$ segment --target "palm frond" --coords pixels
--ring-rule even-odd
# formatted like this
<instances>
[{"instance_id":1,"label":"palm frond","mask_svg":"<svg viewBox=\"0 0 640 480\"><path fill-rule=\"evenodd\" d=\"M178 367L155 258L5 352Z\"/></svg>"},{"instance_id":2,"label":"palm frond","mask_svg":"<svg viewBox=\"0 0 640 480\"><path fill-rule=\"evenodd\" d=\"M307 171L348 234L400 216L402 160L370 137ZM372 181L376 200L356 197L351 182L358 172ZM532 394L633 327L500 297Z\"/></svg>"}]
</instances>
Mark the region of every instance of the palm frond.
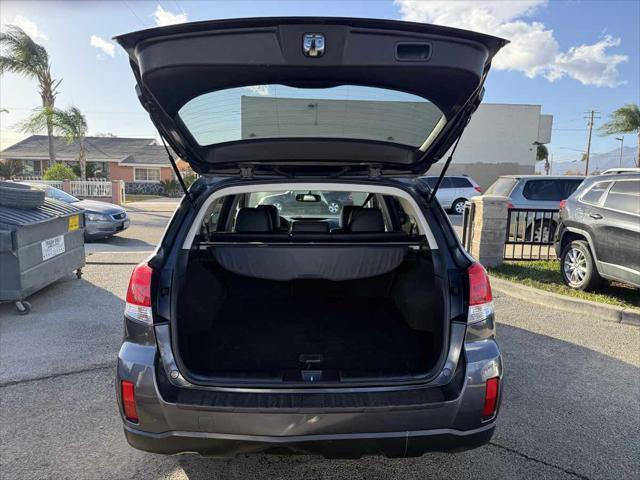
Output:
<instances>
[{"instance_id":1,"label":"palm frond","mask_svg":"<svg viewBox=\"0 0 640 480\"><path fill-rule=\"evenodd\" d=\"M640 132L640 107L636 104L627 104L614 111L611 115L611 120L603 124L599 129L604 135L610 135L624 133L636 133Z\"/></svg>"}]
</instances>

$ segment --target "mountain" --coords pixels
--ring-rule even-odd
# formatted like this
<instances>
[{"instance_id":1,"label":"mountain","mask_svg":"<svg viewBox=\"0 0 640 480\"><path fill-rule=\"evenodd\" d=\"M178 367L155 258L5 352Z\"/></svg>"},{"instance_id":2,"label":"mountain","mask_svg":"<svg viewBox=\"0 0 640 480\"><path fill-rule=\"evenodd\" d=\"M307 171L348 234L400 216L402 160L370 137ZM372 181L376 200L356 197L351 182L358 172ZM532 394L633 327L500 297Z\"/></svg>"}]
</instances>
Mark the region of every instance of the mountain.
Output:
<instances>
[{"instance_id":1,"label":"mountain","mask_svg":"<svg viewBox=\"0 0 640 480\"><path fill-rule=\"evenodd\" d=\"M607 169L621 167L636 167L635 163L637 148L625 146L622 152L622 161L620 165L620 149L615 149L605 153L595 154L591 154L589 165L589 174L597 174ZM579 159L571 161L557 162L552 162L550 173L552 175L579 174L584 174L585 163ZM545 174L544 161L536 162L535 173Z\"/></svg>"}]
</instances>

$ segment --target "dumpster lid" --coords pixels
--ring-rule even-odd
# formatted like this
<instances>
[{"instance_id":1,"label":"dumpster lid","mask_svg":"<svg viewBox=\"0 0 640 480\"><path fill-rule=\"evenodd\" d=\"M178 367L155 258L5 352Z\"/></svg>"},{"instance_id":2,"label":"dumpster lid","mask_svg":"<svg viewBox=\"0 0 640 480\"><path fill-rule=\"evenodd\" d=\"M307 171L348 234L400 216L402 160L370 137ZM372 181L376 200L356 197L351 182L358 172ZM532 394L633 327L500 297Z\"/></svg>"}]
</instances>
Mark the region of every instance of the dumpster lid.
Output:
<instances>
[{"instance_id":1,"label":"dumpster lid","mask_svg":"<svg viewBox=\"0 0 640 480\"><path fill-rule=\"evenodd\" d=\"M84 212L82 208L53 199L45 198L43 204L39 207L31 209L23 209L10 207L0 206L0 223L9 225L22 226L43 222L54 218L65 217Z\"/></svg>"}]
</instances>

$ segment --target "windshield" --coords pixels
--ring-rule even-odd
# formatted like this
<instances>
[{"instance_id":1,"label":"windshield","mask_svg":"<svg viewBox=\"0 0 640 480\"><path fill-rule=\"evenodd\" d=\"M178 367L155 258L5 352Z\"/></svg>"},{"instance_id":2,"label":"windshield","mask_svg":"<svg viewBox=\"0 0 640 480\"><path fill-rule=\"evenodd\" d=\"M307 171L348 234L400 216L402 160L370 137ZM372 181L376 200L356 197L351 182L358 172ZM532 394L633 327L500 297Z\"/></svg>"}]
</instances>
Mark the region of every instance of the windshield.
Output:
<instances>
[{"instance_id":1,"label":"windshield","mask_svg":"<svg viewBox=\"0 0 640 480\"><path fill-rule=\"evenodd\" d=\"M275 84L235 88L212 92L197 97L186 103L179 111L179 117L196 141L202 146L238 140L277 138L321 138L374 140L418 147L423 145L432 132L437 133L445 124L443 114L434 104L419 96L387 89L347 85L325 88L298 88Z\"/></svg>"},{"instance_id":2,"label":"windshield","mask_svg":"<svg viewBox=\"0 0 640 480\"><path fill-rule=\"evenodd\" d=\"M362 206L367 201L369 194L365 192L318 191L284 191L282 192L255 192L250 195L247 206L254 207L267 204L276 206L281 216L288 219L295 218L332 218L339 219L344 207L353 205Z\"/></svg>"}]
</instances>

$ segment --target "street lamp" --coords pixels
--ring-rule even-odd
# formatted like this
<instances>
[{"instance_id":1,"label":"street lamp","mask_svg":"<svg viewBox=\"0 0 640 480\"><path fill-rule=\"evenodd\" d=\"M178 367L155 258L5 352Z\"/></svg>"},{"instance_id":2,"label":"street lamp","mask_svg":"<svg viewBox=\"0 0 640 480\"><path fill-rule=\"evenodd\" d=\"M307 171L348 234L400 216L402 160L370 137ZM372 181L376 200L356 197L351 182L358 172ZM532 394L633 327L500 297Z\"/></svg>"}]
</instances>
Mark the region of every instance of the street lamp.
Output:
<instances>
[{"instance_id":1,"label":"street lamp","mask_svg":"<svg viewBox=\"0 0 640 480\"><path fill-rule=\"evenodd\" d=\"M623 146L624 142L624 136L620 137L617 137L615 138L616 140L621 142L620 148L619 161L619 166L621 169L622 165Z\"/></svg>"}]
</instances>

